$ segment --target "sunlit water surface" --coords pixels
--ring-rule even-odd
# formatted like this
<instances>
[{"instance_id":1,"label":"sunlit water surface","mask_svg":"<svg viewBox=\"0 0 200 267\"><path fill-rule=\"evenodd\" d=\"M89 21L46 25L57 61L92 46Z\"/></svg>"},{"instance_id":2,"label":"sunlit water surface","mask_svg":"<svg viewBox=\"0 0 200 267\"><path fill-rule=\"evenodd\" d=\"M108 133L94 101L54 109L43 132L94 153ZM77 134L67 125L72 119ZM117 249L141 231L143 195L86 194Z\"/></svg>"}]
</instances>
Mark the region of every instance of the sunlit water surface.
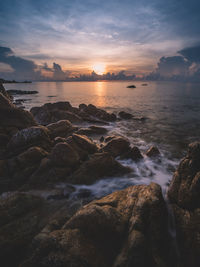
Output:
<instances>
[{"instance_id":1,"label":"sunlit water surface","mask_svg":"<svg viewBox=\"0 0 200 267\"><path fill-rule=\"evenodd\" d=\"M158 82L148 82L148 86L142 86L142 82L117 82L36 82L29 84L5 84L6 89L37 90L40 94L18 96L16 97L25 99L24 105L27 110L34 106L40 106L47 102L68 101L74 106L78 106L81 102L87 104L91 103L110 112L117 113L122 110L132 113L136 117L147 117L146 121L143 122L134 120L128 121L122 121L109 125L109 134L119 134L129 138L132 145L137 145L143 152L152 145L157 145L162 154L161 159L156 161L151 160L146 157L141 162L137 164L130 160L121 162L124 164L132 167L134 171L130 176L125 178L119 177L102 180L91 186L77 186L77 190L83 188L90 189L96 197L100 197L114 191L128 186L134 184L148 183L152 181L159 183L165 192L168 182L171 180L172 174L180 159L185 153L188 144L193 141L199 140L200 132L200 83ZM135 84L137 88L131 89L126 87L131 84Z\"/></svg>"}]
</instances>

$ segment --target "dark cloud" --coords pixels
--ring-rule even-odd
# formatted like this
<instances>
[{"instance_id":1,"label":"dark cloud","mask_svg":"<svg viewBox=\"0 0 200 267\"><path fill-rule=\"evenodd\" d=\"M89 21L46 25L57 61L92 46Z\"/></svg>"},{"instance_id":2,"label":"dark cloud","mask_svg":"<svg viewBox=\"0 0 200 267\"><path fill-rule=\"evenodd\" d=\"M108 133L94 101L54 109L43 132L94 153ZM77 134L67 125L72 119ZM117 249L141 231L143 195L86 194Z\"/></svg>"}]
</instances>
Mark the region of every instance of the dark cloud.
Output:
<instances>
[{"instance_id":1,"label":"dark cloud","mask_svg":"<svg viewBox=\"0 0 200 267\"><path fill-rule=\"evenodd\" d=\"M20 57L15 56L13 52L10 48L6 47L0 47L0 62L9 65L13 70L13 72L9 72L8 74L3 74L4 76L8 76L11 78L15 79L16 77L19 79L32 79L36 78L37 73L36 71L37 65L32 61L24 59ZM2 76L1 72L0 75Z\"/></svg>"},{"instance_id":2,"label":"dark cloud","mask_svg":"<svg viewBox=\"0 0 200 267\"><path fill-rule=\"evenodd\" d=\"M180 54L185 58L190 61L196 63L200 63L200 45L192 47L190 47L183 49L177 52Z\"/></svg>"}]
</instances>

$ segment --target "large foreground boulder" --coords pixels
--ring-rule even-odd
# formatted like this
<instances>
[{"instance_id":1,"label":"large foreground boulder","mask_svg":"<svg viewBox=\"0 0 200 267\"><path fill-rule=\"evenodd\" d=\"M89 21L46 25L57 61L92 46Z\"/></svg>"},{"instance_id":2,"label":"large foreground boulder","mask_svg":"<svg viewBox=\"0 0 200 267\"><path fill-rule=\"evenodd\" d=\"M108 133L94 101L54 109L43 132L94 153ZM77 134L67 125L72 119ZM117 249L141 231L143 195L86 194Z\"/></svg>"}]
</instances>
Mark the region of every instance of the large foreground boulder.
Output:
<instances>
[{"instance_id":1,"label":"large foreground boulder","mask_svg":"<svg viewBox=\"0 0 200 267\"><path fill-rule=\"evenodd\" d=\"M131 267L135 266L148 267L164 267L175 266L176 263L171 252L171 240L168 231L168 227L167 223L168 219L166 204L163 198L160 186L152 183L151 185L134 186L122 191L116 192L100 200L94 201L85 206L63 225L63 227L55 231L50 232L41 238L36 238L29 257L19 266L24 267L53 267L57 266L90 267Z\"/></svg>"},{"instance_id":2,"label":"large foreground boulder","mask_svg":"<svg viewBox=\"0 0 200 267\"><path fill-rule=\"evenodd\" d=\"M185 158L181 161L170 185L168 193L168 197L171 204L175 219L175 228L177 235L177 240L180 256L180 266L186 267L188 266L195 267L199 266L200 258L200 191L200 142L196 142L189 145L188 153Z\"/></svg>"}]
</instances>

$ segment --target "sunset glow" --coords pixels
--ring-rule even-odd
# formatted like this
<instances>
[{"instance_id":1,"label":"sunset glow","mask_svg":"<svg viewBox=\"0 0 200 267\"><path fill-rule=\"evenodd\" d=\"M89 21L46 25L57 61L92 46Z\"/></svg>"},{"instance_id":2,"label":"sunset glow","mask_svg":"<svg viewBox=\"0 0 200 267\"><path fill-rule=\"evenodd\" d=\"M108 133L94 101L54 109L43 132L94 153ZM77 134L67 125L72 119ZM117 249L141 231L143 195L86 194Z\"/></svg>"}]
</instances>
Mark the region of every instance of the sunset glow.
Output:
<instances>
[{"instance_id":1,"label":"sunset glow","mask_svg":"<svg viewBox=\"0 0 200 267\"><path fill-rule=\"evenodd\" d=\"M105 73L106 72L106 68L104 63L95 63L92 67L92 69L96 74L101 75Z\"/></svg>"}]
</instances>

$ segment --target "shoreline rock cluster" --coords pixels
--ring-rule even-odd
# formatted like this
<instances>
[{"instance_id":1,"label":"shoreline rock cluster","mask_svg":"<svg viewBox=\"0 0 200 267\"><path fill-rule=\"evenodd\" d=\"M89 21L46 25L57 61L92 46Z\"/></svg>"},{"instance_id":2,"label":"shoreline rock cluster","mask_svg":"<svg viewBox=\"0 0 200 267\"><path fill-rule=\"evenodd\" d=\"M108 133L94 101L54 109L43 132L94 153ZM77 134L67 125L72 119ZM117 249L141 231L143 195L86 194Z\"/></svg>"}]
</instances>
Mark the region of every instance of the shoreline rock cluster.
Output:
<instances>
[{"instance_id":1,"label":"shoreline rock cluster","mask_svg":"<svg viewBox=\"0 0 200 267\"><path fill-rule=\"evenodd\" d=\"M117 116L91 105L80 104L78 108L72 107L69 102L60 102L32 108L30 112L17 108L7 93L1 85L0 90L0 223L0 258L1 266L40 267L82 266L93 267L112 267L152 266L197 267L200 260L200 163L200 143L191 144L187 155L181 162L170 184L168 194L169 204L164 200L160 186L156 184L132 186L126 189L115 192L101 199L91 201L90 197L82 198L72 201L70 197L74 191L74 184L92 184L99 179L115 176L128 176L133 170L119 163L118 158L136 161L141 161L144 156L137 147L132 147L129 140L121 136L109 136L107 132L107 124L112 123L119 119L132 119L132 116L122 113ZM174 223L174 230L177 234L176 238L170 234L168 222L170 218L169 209L173 211ZM156 147L151 147L145 154L151 158L159 157L160 153ZM69 185L64 191L54 186L63 182ZM83 191L82 196L89 196L89 192ZM40 192L49 192L48 196L44 196ZM95 136L98 141L94 141L91 137Z\"/></svg>"}]
</instances>

